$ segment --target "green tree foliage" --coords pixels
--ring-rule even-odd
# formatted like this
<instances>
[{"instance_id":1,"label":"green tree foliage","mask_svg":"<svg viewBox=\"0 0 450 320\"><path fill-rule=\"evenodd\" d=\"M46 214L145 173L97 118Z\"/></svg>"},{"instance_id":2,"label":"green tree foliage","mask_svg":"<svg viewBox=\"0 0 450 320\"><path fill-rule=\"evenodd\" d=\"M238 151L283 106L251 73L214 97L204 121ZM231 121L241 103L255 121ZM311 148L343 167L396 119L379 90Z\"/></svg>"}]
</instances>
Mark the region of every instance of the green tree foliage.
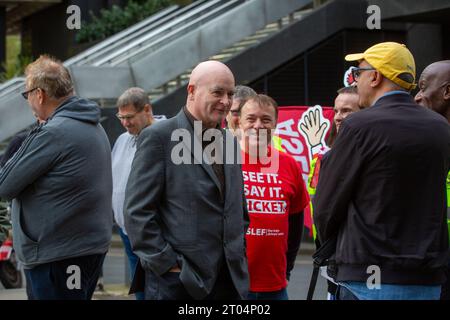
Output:
<instances>
[{"instance_id":1,"label":"green tree foliage","mask_svg":"<svg viewBox=\"0 0 450 320\"><path fill-rule=\"evenodd\" d=\"M114 5L109 9L101 9L99 18L90 12L92 19L90 23L83 22L81 27L76 36L76 41L79 43L89 42L103 39L120 31L177 2L176 0L130 0L127 5L123 8Z\"/></svg>"},{"instance_id":2,"label":"green tree foliage","mask_svg":"<svg viewBox=\"0 0 450 320\"><path fill-rule=\"evenodd\" d=\"M21 53L21 40L19 35L8 35L6 38L6 61L1 65L0 70L0 84L8 80L17 76L23 75L24 70L27 65L32 61L32 57Z\"/></svg>"},{"instance_id":3,"label":"green tree foliage","mask_svg":"<svg viewBox=\"0 0 450 320\"><path fill-rule=\"evenodd\" d=\"M15 63L9 64L3 63L2 66L5 71L1 73L0 74L0 83L1 83L18 76L23 75L26 66L33 61L32 57L19 55L15 61L13 62Z\"/></svg>"}]
</instances>

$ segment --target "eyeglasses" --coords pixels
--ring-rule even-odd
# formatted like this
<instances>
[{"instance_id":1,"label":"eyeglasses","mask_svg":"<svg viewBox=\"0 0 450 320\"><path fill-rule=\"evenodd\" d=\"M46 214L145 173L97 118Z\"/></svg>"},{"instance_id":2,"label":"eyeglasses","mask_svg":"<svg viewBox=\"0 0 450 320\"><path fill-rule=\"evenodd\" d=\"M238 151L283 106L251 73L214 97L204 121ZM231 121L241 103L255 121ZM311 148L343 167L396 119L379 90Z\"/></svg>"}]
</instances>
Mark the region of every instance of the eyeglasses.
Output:
<instances>
[{"instance_id":1,"label":"eyeglasses","mask_svg":"<svg viewBox=\"0 0 450 320\"><path fill-rule=\"evenodd\" d=\"M120 113L117 113L116 116L119 120L123 121L124 120L131 120L141 111L137 111L139 112L136 112L132 114L121 115Z\"/></svg>"},{"instance_id":2,"label":"eyeglasses","mask_svg":"<svg viewBox=\"0 0 450 320\"><path fill-rule=\"evenodd\" d=\"M369 70L377 70L373 68L362 68L354 67L352 70L352 75L354 80L356 80L360 77L361 73L361 72Z\"/></svg>"},{"instance_id":3,"label":"eyeglasses","mask_svg":"<svg viewBox=\"0 0 450 320\"><path fill-rule=\"evenodd\" d=\"M28 99L29 94L37 89L39 89L39 87L34 87L36 88L31 89L21 93L21 94L25 100L29 100Z\"/></svg>"}]
</instances>

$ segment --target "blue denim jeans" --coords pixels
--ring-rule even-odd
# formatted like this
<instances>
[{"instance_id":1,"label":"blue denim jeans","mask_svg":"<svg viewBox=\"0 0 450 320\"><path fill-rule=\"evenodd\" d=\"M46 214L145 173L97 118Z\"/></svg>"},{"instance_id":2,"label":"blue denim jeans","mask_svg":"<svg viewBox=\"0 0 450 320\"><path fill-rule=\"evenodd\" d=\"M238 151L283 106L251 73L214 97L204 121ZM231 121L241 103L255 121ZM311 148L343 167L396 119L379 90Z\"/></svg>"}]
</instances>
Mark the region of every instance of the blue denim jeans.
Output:
<instances>
[{"instance_id":1,"label":"blue denim jeans","mask_svg":"<svg viewBox=\"0 0 450 320\"><path fill-rule=\"evenodd\" d=\"M90 300L94 292L106 253L66 259L39 265L31 269L24 269L27 282L28 296L29 300ZM76 270L79 270L79 288L75 287L77 282L74 277L78 276ZM75 284L74 288L69 287L67 283ZM75 266L79 268L74 270L70 266Z\"/></svg>"},{"instance_id":2,"label":"blue denim jeans","mask_svg":"<svg viewBox=\"0 0 450 320\"><path fill-rule=\"evenodd\" d=\"M441 286L411 285L404 285L382 284L380 285L380 289L369 289L365 282L360 282L349 281L340 283L338 294L338 300L355 300L349 296L347 290L352 294L359 300L439 300L441 290ZM348 290L342 289L343 286Z\"/></svg>"},{"instance_id":3,"label":"blue denim jeans","mask_svg":"<svg viewBox=\"0 0 450 320\"><path fill-rule=\"evenodd\" d=\"M125 252L126 253L130 268L130 278L133 279L136 268L138 261L138 257L133 253L130 241L127 235L123 232L121 228L119 228L119 233L121 237L123 244L124 244ZM144 292L136 292L135 294L136 300L144 300L145 296Z\"/></svg>"},{"instance_id":4,"label":"blue denim jeans","mask_svg":"<svg viewBox=\"0 0 450 320\"><path fill-rule=\"evenodd\" d=\"M248 294L248 300L289 300L286 288L277 291L265 292L254 292L250 291Z\"/></svg>"}]
</instances>

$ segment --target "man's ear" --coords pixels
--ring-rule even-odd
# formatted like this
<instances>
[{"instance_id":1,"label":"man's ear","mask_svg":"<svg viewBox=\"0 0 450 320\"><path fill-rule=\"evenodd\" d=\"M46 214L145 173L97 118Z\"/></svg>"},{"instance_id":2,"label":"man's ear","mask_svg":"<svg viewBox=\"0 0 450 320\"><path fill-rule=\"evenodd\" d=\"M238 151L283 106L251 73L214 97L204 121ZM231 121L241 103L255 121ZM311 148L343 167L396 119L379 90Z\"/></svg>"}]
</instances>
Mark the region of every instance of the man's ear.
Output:
<instances>
[{"instance_id":1,"label":"man's ear","mask_svg":"<svg viewBox=\"0 0 450 320\"><path fill-rule=\"evenodd\" d=\"M152 114L152 108L151 104L145 104L144 107L144 111L145 113L149 113Z\"/></svg>"},{"instance_id":2,"label":"man's ear","mask_svg":"<svg viewBox=\"0 0 450 320\"><path fill-rule=\"evenodd\" d=\"M450 82L448 83L444 86L444 97L443 95L444 100L450 100Z\"/></svg>"},{"instance_id":3,"label":"man's ear","mask_svg":"<svg viewBox=\"0 0 450 320\"><path fill-rule=\"evenodd\" d=\"M38 100L41 105L46 101L47 97L45 91L39 88L37 90Z\"/></svg>"},{"instance_id":4,"label":"man's ear","mask_svg":"<svg viewBox=\"0 0 450 320\"><path fill-rule=\"evenodd\" d=\"M375 70L372 74L371 77L371 81L370 83L371 87L375 87L379 86L382 82L383 81L383 77L381 73L379 71Z\"/></svg>"},{"instance_id":5,"label":"man's ear","mask_svg":"<svg viewBox=\"0 0 450 320\"><path fill-rule=\"evenodd\" d=\"M193 100L194 100L195 85L191 84L189 84L187 88L188 95L188 99L192 101Z\"/></svg>"}]
</instances>

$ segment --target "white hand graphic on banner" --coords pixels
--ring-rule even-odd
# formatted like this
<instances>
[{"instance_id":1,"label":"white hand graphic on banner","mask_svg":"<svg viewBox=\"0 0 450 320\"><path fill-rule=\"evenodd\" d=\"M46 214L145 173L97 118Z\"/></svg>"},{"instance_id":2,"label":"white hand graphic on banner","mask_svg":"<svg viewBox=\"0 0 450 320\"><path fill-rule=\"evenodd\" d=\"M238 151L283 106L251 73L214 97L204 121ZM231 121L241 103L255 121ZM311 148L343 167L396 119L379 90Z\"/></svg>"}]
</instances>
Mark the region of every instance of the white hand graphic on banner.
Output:
<instances>
[{"instance_id":1,"label":"white hand graphic on banner","mask_svg":"<svg viewBox=\"0 0 450 320\"><path fill-rule=\"evenodd\" d=\"M325 144L324 140L326 131L330 124L330 122L323 115L322 110L320 106L316 105L316 106L310 108L305 111L302 116L298 123L298 130L306 139L311 148L316 146L320 144Z\"/></svg>"}]
</instances>

